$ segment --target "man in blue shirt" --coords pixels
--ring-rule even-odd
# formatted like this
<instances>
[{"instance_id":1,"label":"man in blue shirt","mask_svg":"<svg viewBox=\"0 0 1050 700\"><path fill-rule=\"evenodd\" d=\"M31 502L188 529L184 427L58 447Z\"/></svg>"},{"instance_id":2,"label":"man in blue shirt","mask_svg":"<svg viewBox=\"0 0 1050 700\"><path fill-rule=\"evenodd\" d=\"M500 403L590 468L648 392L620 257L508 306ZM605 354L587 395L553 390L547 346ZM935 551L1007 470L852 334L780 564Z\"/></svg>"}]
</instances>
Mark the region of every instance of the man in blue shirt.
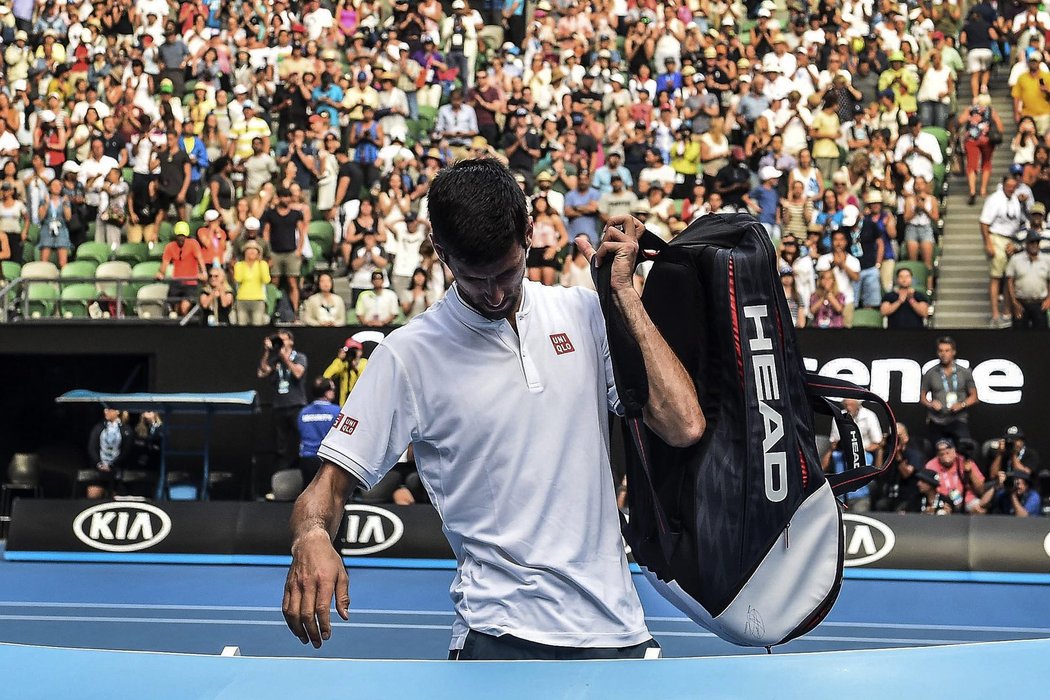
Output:
<instances>
[{"instance_id":1,"label":"man in blue shirt","mask_svg":"<svg viewBox=\"0 0 1050 700\"><path fill-rule=\"evenodd\" d=\"M313 89L311 97L314 103L314 108L317 113L325 115L328 119L331 128L339 128L339 106L344 96L342 88L332 80L331 75L326 72L321 74L321 84Z\"/></svg>"},{"instance_id":2,"label":"man in blue shirt","mask_svg":"<svg viewBox=\"0 0 1050 700\"><path fill-rule=\"evenodd\" d=\"M676 70L676 60L672 57L668 57L664 60L666 72L658 76L656 86L657 93L666 91L671 94L680 89L682 85L682 78L681 73Z\"/></svg>"},{"instance_id":3,"label":"man in blue shirt","mask_svg":"<svg viewBox=\"0 0 1050 700\"><path fill-rule=\"evenodd\" d=\"M188 204L195 205L200 202L203 191L203 176L207 172L210 162L204 141L195 135L195 123L187 118L182 124L182 134L179 139L179 148L189 156L191 167L191 182L187 192L186 199Z\"/></svg>"},{"instance_id":4,"label":"man in blue shirt","mask_svg":"<svg viewBox=\"0 0 1050 700\"><path fill-rule=\"evenodd\" d=\"M782 172L771 166L763 166L759 172L760 185L751 190L748 196L748 204L751 209L757 211L757 218L766 230L772 240L780 240L780 228L778 224L779 198L777 187Z\"/></svg>"},{"instance_id":5,"label":"man in blue shirt","mask_svg":"<svg viewBox=\"0 0 1050 700\"><path fill-rule=\"evenodd\" d=\"M593 187L601 193L613 192L612 179L614 175L619 175L628 189L633 189L634 182L630 172L623 164L623 152L617 146L606 151L606 163L594 171Z\"/></svg>"},{"instance_id":6,"label":"man in blue shirt","mask_svg":"<svg viewBox=\"0 0 1050 700\"><path fill-rule=\"evenodd\" d=\"M1020 517L1039 516L1041 512L1041 499L1038 493L1031 488L1031 475L1022 471L1011 471L1005 473L1005 479L1003 484L996 492L997 511L1002 514Z\"/></svg>"},{"instance_id":7,"label":"man in blue shirt","mask_svg":"<svg viewBox=\"0 0 1050 700\"><path fill-rule=\"evenodd\" d=\"M314 400L299 412L298 423L300 438L299 457L299 467L303 474L303 484L309 484L320 467L321 462L317 455L318 448L340 412L339 406L335 405L336 389L334 381L324 377L319 377L312 383L311 392Z\"/></svg>"},{"instance_id":8,"label":"man in blue shirt","mask_svg":"<svg viewBox=\"0 0 1050 700\"><path fill-rule=\"evenodd\" d=\"M565 194L565 215L568 220L568 235L570 240L574 240L579 235L586 235L595 247L598 243L597 227L598 223L598 202L600 198L600 192L591 186L591 177L589 172L583 171L577 175L577 187Z\"/></svg>"}]
</instances>

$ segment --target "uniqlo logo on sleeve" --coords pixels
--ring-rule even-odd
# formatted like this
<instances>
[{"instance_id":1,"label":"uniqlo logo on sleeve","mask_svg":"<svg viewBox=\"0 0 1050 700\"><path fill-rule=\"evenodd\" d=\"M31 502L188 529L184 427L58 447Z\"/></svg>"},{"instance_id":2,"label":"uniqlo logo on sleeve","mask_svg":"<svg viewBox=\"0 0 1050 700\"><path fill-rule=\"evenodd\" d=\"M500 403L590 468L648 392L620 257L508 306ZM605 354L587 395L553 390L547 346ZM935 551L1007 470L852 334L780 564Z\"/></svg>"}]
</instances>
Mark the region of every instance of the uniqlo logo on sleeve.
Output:
<instances>
[{"instance_id":1,"label":"uniqlo logo on sleeve","mask_svg":"<svg viewBox=\"0 0 1050 700\"><path fill-rule=\"evenodd\" d=\"M567 334L561 333L550 335L550 338L557 354L561 355L574 352L574 347Z\"/></svg>"},{"instance_id":2,"label":"uniqlo logo on sleeve","mask_svg":"<svg viewBox=\"0 0 1050 700\"><path fill-rule=\"evenodd\" d=\"M340 413L336 419L336 425L339 431L345 434L352 435L358 425L358 420Z\"/></svg>"}]
</instances>

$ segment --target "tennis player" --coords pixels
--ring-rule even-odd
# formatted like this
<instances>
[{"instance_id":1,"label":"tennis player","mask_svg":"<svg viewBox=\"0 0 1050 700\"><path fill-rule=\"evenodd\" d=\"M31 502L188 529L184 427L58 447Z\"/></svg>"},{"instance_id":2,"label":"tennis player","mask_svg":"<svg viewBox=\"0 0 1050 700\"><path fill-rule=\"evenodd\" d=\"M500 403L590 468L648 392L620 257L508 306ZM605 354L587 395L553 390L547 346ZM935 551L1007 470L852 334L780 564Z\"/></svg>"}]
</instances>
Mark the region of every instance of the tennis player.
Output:
<instances>
[{"instance_id":1,"label":"tennis player","mask_svg":"<svg viewBox=\"0 0 1050 700\"><path fill-rule=\"evenodd\" d=\"M594 291L547 286L523 280L533 230L524 194L508 169L493 159L463 160L435 176L428 195L434 247L457 280L443 299L379 345L317 453L324 465L296 503L292 517L293 559L284 591L283 610L289 628L303 642L319 647L331 634L329 610L334 596L337 614L348 620L349 596L347 573L332 543L345 502L356 486L373 487L412 442L419 473L440 516L459 566L450 591L456 615L450 646L452 659L572 659L641 657L656 644L647 629L622 546L609 459L608 410L620 411L600 306ZM588 257L610 264L618 304L643 351L651 390L643 418L669 445L686 446L698 441L706 427L693 382L648 317L632 282L642 224L631 217L612 217L597 252L582 238L577 243Z\"/></svg>"}]
</instances>

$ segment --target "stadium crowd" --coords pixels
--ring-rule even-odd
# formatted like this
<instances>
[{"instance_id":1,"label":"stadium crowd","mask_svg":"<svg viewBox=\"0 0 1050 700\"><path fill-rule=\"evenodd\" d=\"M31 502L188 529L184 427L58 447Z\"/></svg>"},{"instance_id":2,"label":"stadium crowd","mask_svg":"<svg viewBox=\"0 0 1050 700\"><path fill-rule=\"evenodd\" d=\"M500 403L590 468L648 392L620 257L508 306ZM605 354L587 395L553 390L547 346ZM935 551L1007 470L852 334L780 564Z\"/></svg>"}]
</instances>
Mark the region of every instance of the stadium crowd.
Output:
<instances>
[{"instance_id":1,"label":"stadium crowd","mask_svg":"<svg viewBox=\"0 0 1050 700\"><path fill-rule=\"evenodd\" d=\"M206 323L262 324L274 320L322 325L399 323L427 309L451 281L427 240L426 188L435 171L459 157L487 155L507 162L532 200L536 222L527 276L547 284L589 284L585 262L571 243L580 233L595 239L604 219L630 212L667 240L710 212L747 211L755 215L778 247L785 289L798 326L919 328L928 320L947 177L954 162L966 175L972 204L986 196L979 220L991 266L992 323L1046 326L1048 264L1026 240L1046 245L1045 208L1050 202L1046 45L1050 16L1032 3L982 2L967 10L955 2L762 2L621 0L489 0L483 3L393 0L221 2L16 0L0 7L0 251L5 279L63 276L70 283L27 286L24 309L34 316L195 313ZM999 62L1010 76L1018 125L1011 176L990 191L991 151L1009 135L986 90Z\"/></svg>"}]
</instances>

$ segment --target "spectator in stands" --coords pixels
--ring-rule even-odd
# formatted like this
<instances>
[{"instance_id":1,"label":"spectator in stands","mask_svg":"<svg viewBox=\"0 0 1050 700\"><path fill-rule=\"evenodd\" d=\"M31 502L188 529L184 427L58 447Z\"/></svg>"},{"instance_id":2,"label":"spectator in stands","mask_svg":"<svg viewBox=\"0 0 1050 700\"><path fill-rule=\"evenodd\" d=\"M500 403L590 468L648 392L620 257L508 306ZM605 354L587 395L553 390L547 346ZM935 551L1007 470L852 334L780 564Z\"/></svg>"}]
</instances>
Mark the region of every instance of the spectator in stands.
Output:
<instances>
[{"instance_id":1,"label":"spectator in stands","mask_svg":"<svg viewBox=\"0 0 1050 700\"><path fill-rule=\"evenodd\" d=\"M308 367L307 355L296 350L293 333L286 329L280 329L275 336L267 336L263 341L263 353L257 368L257 378L268 379L274 391L272 408L276 455L275 470L292 469L296 461L299 438L297 421L299 412L307 404L304 377Z\"/></svg>"},{"instance_id":2,"label":"spectator in stands","mask_svg":"<svg viewBox=\"0 0 1050 700\"><path fill-rule=\"evenodd\" d=\"M771 240L778 242L781 236L780 201L778 190L780 177L783 173L772 166L765 166L760 169L758 176L759 185L750 191L745 200L756 216L759 222L765 229Z\"/></svg>"},{"instance_id":3,"label":"spectator in stands","mask_svg":"<svg viewBox=\"0 0 1050 700\"><path fill-rule=\"evenodd\" d=\"M186 205L189 189L192 179L192 164L187 154L179 147L179 137L176 131L168 131L164 148L155 153L154 167L159 168L157 194L157 202L159 213L158 220L163 223L171 206L175 205L179 219L187 218Z\"/></svg>"},{"instance_id":4,"label":"spectator in stands","mask_svg":"<svg viewBox=\"0 0 1050 700\"><path fill-rule=\"evenodd\" d=\"M408 288L402 292L400 298L401 310L407 320L411 320L425 311L430 305L427 292L427 272L422 268L417 268L412 275Z\"/></svg>"},{"instance_id":5,"label":"spectator in stands","mask_svg":"<svg viewBox=\"0 0 1050 700\"><path fill-rule=\"evenodd\" d=\"M0 233L3 237L3 246L7 251L7 256L1 259L13 259L20 263L23 259L23 244L27 241L31 218L25 203L16 198L14 186L10 183L5 182L0 185Z\"/></svg>"},{"instance_id":6,"label":"spectator in stands","mask_svg":"<svg viewBox=\"0 0 1050 700\"><path fill-rule=\"evenodd\" d=\"M558 268L557 258L560 252L569 242L568 235L560 216L550 208L546 197L538 196L532 199L533 227L531 245L526 262L526 274L529 279L550 286L555 284Z\"/></svg>"},{"instance_id":7,"label":"spectator in stands","mask_svg":"<svg viewBox=\"0 0 1050 700\"><path fill-rule=\"evenodd\" d=\"M989 466L988 479L997 479L1001 473L1006 472L1024 473L1034 478L1039 475L1040 460L1037 451L1028 445L1023 430L1017 426L1010 426L1005 432L1004 436L995 443L995 453Z\"/></svg>"},{"instance_id":8,"label":"spectator in stands","mask_svg":"<svg viewBox=\"0 0 1050 700\"><path fill-rule=\"evenodd\" d=\"M596 246L598 239L598 207L601 194L592 186L589 172L583 171L577 175L577 187L565 194L565 215L568 221L567 231L569 239L574 240L581 235L585 235Z\"/></svg>"},{"instance_id":9,"label":"spectator in stands","mask_svg":"<svg viewBox=\"0 0 1050 700\"><path fill-rule=\"evenodd\" d=\"M1044 135L1050 128L1050 100L1046 97L1047 85L1050 81L1050 74L1043 65L1041 52L1033 47L1026 50L1027 71L1019 75L1013 86L1011 93L1014 103L1014 120L1019 123L1024 116L1033 118L1037 132Z\"/></svg>"},{"instance_id":10,"label":"spectator in stands","mask_svg":"<svg viewBox=\"0 0 1050 700\"><path fill-rule=\"evenodd\" d=\"M903 423L897 422L897 441L896 450L890 461L890 465L884 474L877 478L873 485L877 495L872 509L878 511L897 511L905 504L913 500L918 493L918 481L916 477L917 470L921 469L926 461L919 450L910 444L910 431Z\"/></svg>"},{"instance_id":11,"label":"spectator in stands","mask_svg":"<svg viewBox=\"0 0 1050 700\"><path fill-rule=\"evenodd\" d=\"M220 219L220 212L214 209L210 209L204 213L204 223L197 229L196 238L201 247L203 259L206 267L221 266L227 257L228 236Z\"/></svg>"},{"instance_id":12,"label":"spectator in stands","mask_svg":"<svg viewBox=\"0 0 1050 700\"><path fill-rule=\"evenodd\" d=\"M52 251L56 252L58 268L64 267L67 263L72 243L70 239L69 223L73 216L73 208L71 202L63 194L63 182L56 178L49 184L49 196L40 206L39 210L40 228L40 237L37 247L40 253L40 260L49 262Z\"/></svg>"},{"instance_id":13,"label":"spectator in stands","mask_svg":"<svg viewBox=\"0 0 1050 700\"><path fill-rule=\"evenodd\" d=\"M317 455L318 448L339 415L339 406L335 404L336 392L335 382L326 377L318 377L311 385L311 402L302 408L298 415L299 449L299 468L303 476L303 484L310 484L322 464Z\"/></svg>"},{"instance_id":14,"label":"spectator in stands","mask_svg":"<svg viewBox=\"0 0 1050 700\"><path fill-rule=\"evenodd\" d=\"M305 300L303 304L301 319L306 326L314 326L337 327L346 325L346 312L345 303L341 297L333 292L334 282L332 275L328 272L320 272L317 277L317 291Z\"/></svg>"},{"instance_id":15,"label":"spectator in stands","mask_svg":"<svg viewBox=\"0 0 1050 700\"><path fill-rule=\"evenodd\" d=\"M846 306L845 296L839 289L835 273L830 269L826 269L818 273L817 288L812 294L809 301L809 315L812 319L811 326L818 328L845 328L844 315Z\"/></svg>"},{"instance_id":16,"label":"spectator in stands","mask_svg":"<svg viewBox=\"0 0 1050 700\"><path fill-rule=\"evenodd\" d=\"M133 442L130 429L125 425L126 417L120 410L103 405L103 420L94 426L89 436L87 448L90 462L98 475L88 483L86 495L88 499L100 499L113 490L116 483L122 479L122 473L133 451Z\"/></svg>"},{"instance_id":17,"label":"spectator in stands","mask_svg":"<svg viewBox=\"0 0 1050 700\"><path fill-rule=\"evenodd\" d=\"M1012 174L1003 178L1001 187L985 201L979 219L986 255L989 260L989 296L991 311L991 328L1003 328L1010 323L1009 315L1001 315L999 298L1000 288L1000 280L1004 276L1008 259L1016 251L1015 240L1016 236L1023 226L1026 218L1023 204L1016 196L1019 180Z\"/></svg>"},{"instance_id":18,"label":"spectator in stands","mask_svg":"<svg viewBox=\"0 0 1050 700\"><path fill-rule=\"evenodd\" d=\"M905 222L904 238L909 260L921 259L930 271L933 267L934 244L936 240L934 226L941 216L938 199L930 191L930 180L916 174L913 186L913 192L905 195L903 218Z\"/></svg>"},{"instance_id":19,"label":"spectator in stands","mask_svg":"<svg viewBox=\"0 0 1050 700\"><path fill-rule=\"evenodd\" d=\"M721 196L724 206L733 211L741 211L746 205L744 199L750 189L751 174L744 161L745 156L744 149L739 146L734 146L731 150L728 164L718 170L714 178L713 191Z\"/></svg>"},{"instance_id":20,"label":"spectator in stands","mask_svg":"<svg viewBox=\"0 0 1050 700\"><path fill-rule=\"evenodd\" d=\"M980 94L987 91L994 60L992 43L999 38L996 30L989 24L976 7L971 8L967 16L967 20L960 34L960 44L966 48L967 60L967 71L970 76L971 95L976 98Z\"/></svg>"},{"instance_id":21,"label":"spectator in stands","mask_svg":"<svg viewBox=\"0 0 1050 700\"><path fill-rule=\"evenodd\" d=\"M1001 119L996 111L992 108L990 96L981 95L975 98L974 103L960 120L960 137L965 147L966 171L969 188L969 205L975 204L978 191L978 172L980 176L980 186L979 193L982 198L987 197L987 188L992 170L992 154L997 144L993 142L993 136L1001 141L1004 130Z\"/></svg>"},{"instance_id":22,"label":"spectator in stands","mask_svg":"<svg viewBox=\"0 0 1050 700\"><path fill-rule=\"evenodd\" d=\"M977 389L970 370L956 363L957 346L955 340L947 335L937 339L937 352L939 363L923 375L920 387L920 403L927 411L928 438L933 442L945 437L957 442L971 437L969 427L969 409L978 403Z\"/></svg>"},{"instance_id":23,"label":"spectator in stands","mask_svg":"<svg viewBox=\"0 0 1050 700\"><path fill-rule=\"evenodd\" d=\"M268 320L266 313L266 287L271 281L270 269L263 257L263 246L260 241L249 238L242 243L241 252L243 259L234 262L234 279L237 285L236 302L236 314L238 326L265 326ZM258 231L257 220L253 218L248 220L250 232Z\"/></svg>"},{"instance_id":24,"label":"spectator in stands","mask_svg":"<svg viewBox=\"0 0 1050 700\"><path fill-rule=\"evenodd\" d=\"M897 511L903 513L923 513L933 515L947 515L953 512L951 504L940 492L940 474L928 468L920 468L915 473L916 490L898 505Z\"/></svg>"},{"instance_id":25,"label":"spectator in stands","mask_svg":"<svg viewBox=\"0 0 1050 700\"><path fill-rule=\"evenodd\" d=\"M886 318L887 328L894 329L912 329L924 327L929 313L929 299L925 292L914 288L911 270L907 268L899 268L896 274L896 288L884 295L880 308L881 314Z\"/></svg>"},{"instance_id":26,"label":"spectator in stands","mask_svg":"<svg viewBox=\"0 0 1050 700\"><path fill-rule=\"evenodd\" d=\"M230 325L232 312L234 307L234 294L228 282L225 270L220 266L213 266L208 269L206 282L201 291L199 301L202 313L202 321L204 325L212 326L221 325L225 326Z\"/></svg>"},{"instance_id":27,"label":"spectator in stands","mask_svg":"<svg viewBox=\"0 0 1050 700\"><path fill-rule=\"evenodd\" d=\"M942 438L936 441L936 456L926 464L925 468L938 474L938 492L947 502L955 513L984 514L985 510L980 501L984 491L985 478L973 460L957 452L954 441L948 438Z\"/></svg>"},{"instance_id":28,"label":"spectator in stands","mask_svg":"<svg viewBox=\"0 0 1050 700\"><path fill-rule=\"evenodd\" d=\"M358 297L355 308L358 322L363 325L373 327L383 327L388 326L395 320L400 310L400 303L396 293L392 290L385 287L386 280L384 274L377 269L371 275L372 288L361 293Z\"/></svg>"},{"instance_id":29,"label":"spectator in stands","mask_svg":"<svg viewBox=\"0 0 1050 700\"><path fill-rule=\"evenodd\" d=\"M947 126L952 97L955 93L956 87L955 71L944 62L943 52L934 49L928 56L929 64L925 66L916 97L919 103L919 113L921 122L930 125L943 128Z\"/></svg>"},{"instance_id":30,"label":"spectator in stands","mask_svg":"<svg viewBox=\"0 0 1050 700\"><path fill-rule=\"evenodd\" d=\"M1032 488L1032 476L1026 472L1018 471L999 472L995 488L989 488L985 494L986 498L982 500L982 507L988 508L991 512L1018 517L1027 517L1038 516L1042 515L1042 500L1037 492Z\"/></svg>"},{"instance_id":31,"label":"spectator in stands","mask_svg":"<svg viewBox=\"0 0 1050 700\"><path fill-rule=\"evenodd\" d=\"M338 384L338 405L342 405L353 388L367 364L367 360L363 356L363 345L352 337L346 339L336 356L325 370L322 376L335 380Z\"/></svg>"},{"instance_id":32,"label":"spectator in stands","mask_svg":"<svg viewBox=\"0 0 1050 700\"><path fill-rule=\"evenodd\" d=\"M1005 272L1008 294L1013 306L1013 328L1018 329L1048 330L1047 312L1050 311L1050 256L1039 251L1043 238L1038 231L1028 231L1024 241L1024 251L1012 256L1007 264Z\"/></svg>"},{"instance_id":33,"label":"spectator in stands","mask_svg":"<svg viewBox=\"0 0 1050 700\"><path fill-rule=\"evenodd\" d=\"M299 306L299 291L302 260L302 249L308 239L305 220L301 211L292 207L292 193L287 187L281 187L276 191L277 201L276 205L266 209L260 220L263 238L269 242L272 250L271 271L279 286L286 285L288 297L293 313L297 313Z\"/></svg>"},{"instance_id":34,"label":"spectator in stands","mask_svg":"<svg viewBox=\"0 0 1050 700\"><path fill-rule=\"evenodd\" d=\"M846 230L850 222L843 218L843 228L836 229L832 235L831 242L831 252L823 255L817 260L816 267L817 272L831 271L835 278L837 291L842 294L844 307L842 311L844 326L849 328L852 324L852 316L855 302L854 289L854 283L859 280L861 267L858 259L848 252L850 237ZM852 223L856 224L855 218Z\"/></svg>"},{"instance_id":35,"label":"spectator in stands","mask_svg":"<svg viewBox=\"0 0 1050 700\"><path fill-rule=\"evenodd\" d=\"M784 266L780 268L780 277L788 307L789 312L789 316L793 321L796 328L805 328L807 316L806 312L805 302L801 300L796 288L795 278L791 266Z\"/></svg>"},{"instance_id":36,"label":"spectator in stands","mask_svg":"<svg viewBox=\"0 0 1050 700\"><path fill-rule=\"evenodd\" d=\"M155 278L162 281L167 277L170 268L173 281L169 286L168 298L178 316L185 316L198 298L198 283L206 278L206 267L200 245L197 241L189 237L189 225L184 221L178 221L173 228L174 239L165 246L160 267Z\"/></svg>"}]
</instances>

